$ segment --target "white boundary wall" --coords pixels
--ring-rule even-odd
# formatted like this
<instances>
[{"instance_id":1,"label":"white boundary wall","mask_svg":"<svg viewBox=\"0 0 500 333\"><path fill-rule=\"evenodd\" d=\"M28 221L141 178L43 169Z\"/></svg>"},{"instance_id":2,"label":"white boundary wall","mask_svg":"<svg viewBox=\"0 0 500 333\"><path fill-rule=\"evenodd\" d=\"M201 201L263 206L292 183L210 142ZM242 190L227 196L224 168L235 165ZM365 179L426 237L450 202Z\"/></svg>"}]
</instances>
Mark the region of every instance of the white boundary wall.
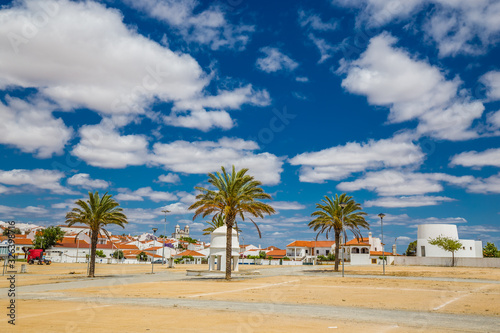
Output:
<instances>
[{"instance_id":1,"label":"white boundary wall","mask_svg":"<svg viewBox=\"0 0 500 333\"><path fill-rule=\"evenodd\" d=\"M405 256L397 256L394 263L395 265L408 266L451 266L452 261L451 257L443 258L445 257L427 257ZM468 267L485 267L500 268L500 258L455 258L455 266Z\"/></svg>"}]
</instances>

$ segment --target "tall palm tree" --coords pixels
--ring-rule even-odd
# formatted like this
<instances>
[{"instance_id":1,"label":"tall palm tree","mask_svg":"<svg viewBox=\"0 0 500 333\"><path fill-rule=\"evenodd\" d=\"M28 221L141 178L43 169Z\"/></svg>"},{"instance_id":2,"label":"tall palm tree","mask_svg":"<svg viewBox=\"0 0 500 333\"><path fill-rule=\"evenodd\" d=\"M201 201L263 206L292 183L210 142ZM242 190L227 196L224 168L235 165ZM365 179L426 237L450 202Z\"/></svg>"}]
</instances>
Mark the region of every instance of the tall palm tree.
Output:
<instances>
[{"instance_id":1,"label":"tall palm tree","mask_svg":"<svg viewBox=\"0 0 500 333\"><path fill-rule=\"evenodd\" d=\"M353 200L353 198L344 193L339 196L336 193L335 198L326 196L324 198L320 203L316 204L316 211L310 215L316 218L307 225L315 231L319 231L317 235L324 233L328 236L328 232L334 232L335 238L335 271L338 271L339 261L340 237L342 230L342 216L344 228L350 230L356 238L361 238L361 233L360 228L369 229L369 224L364 218L367 214L360 209L362 209L361 205ZM341 204L345 204L345 206L342 210Z\"/></svg>"},{"instance_id":2,"label":"tall palm tree","mask_svg":"<svg viewBox=\"0 0 500 333\"><path fill-rule=\"evenodd\" d=\"M116 201L106 192L101 198L97 191L94 193L89 192L89 199L85 201L79 200L74 203L78 206L66 214L66 223L68 223L68 227L78 223L84 224L88 226L90 230L91 246L89 277L95 277L95 259L98 236L102 230L109 239L109 234L103 227L107 225L114 224L118 225L124 228L124 224L128 223L127 218L122 212L122 209Z\"/></svg>"},{"instance_id":3,"label":"tall palm tree","mask_svg":"<svg viewBox=\"0 0 500 333\"><path fill-rule=\"evenodd\" d=\"M231 280L232 231L237 215L244 221L246 213L254 217L264 218L264 214L272 215L276 211L269 205L257 200L266 199L273 199L260 187L262 183L256 180L251 176L246 174L248 170L246 168L236 171L233 164L231 174L227 173L224 167L221 167L223 173L217 172L208 174L209 180L209 184L213 186L215 190L208 189L201 187L195 187L200 193L196 197L197 201L188 208L191 209L196 209L193 220L200 215L203 217L214 214L214 218L220 216L224 216L224 221L227 228L226 247L226 279ZM250 219L255 225L254 221Z\"/></svg>"}]
</instances>

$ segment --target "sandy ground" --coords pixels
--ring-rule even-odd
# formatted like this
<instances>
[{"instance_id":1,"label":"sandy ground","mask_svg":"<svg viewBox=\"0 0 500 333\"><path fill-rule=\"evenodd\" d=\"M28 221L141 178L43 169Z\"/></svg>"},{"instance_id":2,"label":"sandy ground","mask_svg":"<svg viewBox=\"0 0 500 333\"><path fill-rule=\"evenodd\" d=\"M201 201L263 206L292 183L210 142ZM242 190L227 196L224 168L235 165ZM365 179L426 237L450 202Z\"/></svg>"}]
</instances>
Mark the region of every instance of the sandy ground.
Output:
<instances>
[{"instance_id":1,"label":"sandy ground","mask_svg":"<svg viewBox=\"0 0 500 333\"><path fill-rule=\"evenodd\" d=\"M242 271L261 271L261 276L242 276L228 282L222 279L186 277L186 269L207 269L206 265L179 265L173 269L155 264L155 274L151 274L151 265L113 265L101 264L96 266L96 279L85 278L85 264L53 264L48 266L28 266L28 274L16 274L17 302L16 328L7 324L5 319L0 322L0 332L162 332L167 326L183 332L345 332L368 329L372 332L444 332L484 331L500 332L500 269L472 268L406 267L388 266L384 278L381 266L345 267L346 277L332 271L330 266L300 266L296 267L240 266ZM6 279L0 281L0 305L8 304ZM484 320L486 329L479 327Z\"/></svg>"}]
</instances>

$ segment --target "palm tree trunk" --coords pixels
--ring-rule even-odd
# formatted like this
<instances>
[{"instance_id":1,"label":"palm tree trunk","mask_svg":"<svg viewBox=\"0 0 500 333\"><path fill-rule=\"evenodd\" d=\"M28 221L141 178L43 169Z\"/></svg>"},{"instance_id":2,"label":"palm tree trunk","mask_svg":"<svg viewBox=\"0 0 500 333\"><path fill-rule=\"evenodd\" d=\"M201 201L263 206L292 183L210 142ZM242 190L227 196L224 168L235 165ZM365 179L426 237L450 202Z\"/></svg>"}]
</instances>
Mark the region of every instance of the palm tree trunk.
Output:
<instances>
[{"instance_id":1,"label":"palm tree trunk","mask_svg":"<svg viewBox=\"0 0 500 333\"><path fill-rule=\"evenodd\" d=\"M226 223L227 228L226 241L226 265L225 269L226 269L225 275L225 279L227 280L231 280L231 265L232 245L232 223Z\"/></svg>"},{"instance_id":2,"label":"palm tree trunk","mask_svg":"<svg viewBox=\"0 0 500 333\"><path fill-rule=\"evenodd\" d=\"M340 231L335 230L335 266L334 271L338 272L339 268L339 264L340 260L339 258L340 240Z\"/></svg>"},{"instance_id":3,"label":"palm tree trunk","mask_svg":"<svg viewBox=\"0 0 500 333\"><path fill-rule=\"evenodd\" d=\"M90 260L89 277L95 277L95 265L96 249L98 238L98 231L91 231L91 249Z\"/></svg>"},{"instance_id":4,"label":"palm tree trunk","mask_svg":"<svg viewBox=\"0 0 500 333\"><path fill-rule=\"evenodd\" d=\"M452 267L454 267L454 252L452 252Z\"/></svg>"}]
</instances>

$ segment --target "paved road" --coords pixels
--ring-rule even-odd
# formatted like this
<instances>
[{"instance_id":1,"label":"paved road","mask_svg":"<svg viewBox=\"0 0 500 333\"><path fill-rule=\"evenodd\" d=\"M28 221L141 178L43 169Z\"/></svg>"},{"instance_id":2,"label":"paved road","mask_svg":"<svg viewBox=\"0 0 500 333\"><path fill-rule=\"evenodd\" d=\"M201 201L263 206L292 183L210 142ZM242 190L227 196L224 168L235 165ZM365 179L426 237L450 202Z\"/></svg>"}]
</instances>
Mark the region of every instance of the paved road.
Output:
<instances>
[{"instance_id":1,"label":"paved road","mask_svg":"<svg viewBox=\"0 0 500 333\"><path fill-rule=\"evenodd\" d=\"M83 278L76 281L18 287L18 299L29 299L71 301L85 302L91 306L96 305L110 304L174 307L236 311L255 315L264 314L279 314L310 317L335 320L349 320L361 322L369 322L393 325L402 325L420 328L424 331L431 331L441 328L455 329L461 331L490 332L500 332L500 318L469 315L459 315L428 312L372 309L334 306L294 304L207 300L180 298L137 298L81 296L66 296L63 290L76 288L99 287L148 282L201 279L197 277L187 277L184 273L167 271L154 274L118 275L91 279ZM294 276L307 275L323 276L324 267L290 266L291 267L267 268L260 270L262 276L290 275ZM385 279L412 279L440 281L491 283L500 283L499 281L420 277L416 278L387 276L349 275L351 277ZM3 287L0 291L0 298L7 298L7 289ZM341 277L338 273L329 272L329 276L336 276ZM240 279L247 279L243 275Z\"/></svg>"}]
</instances>

